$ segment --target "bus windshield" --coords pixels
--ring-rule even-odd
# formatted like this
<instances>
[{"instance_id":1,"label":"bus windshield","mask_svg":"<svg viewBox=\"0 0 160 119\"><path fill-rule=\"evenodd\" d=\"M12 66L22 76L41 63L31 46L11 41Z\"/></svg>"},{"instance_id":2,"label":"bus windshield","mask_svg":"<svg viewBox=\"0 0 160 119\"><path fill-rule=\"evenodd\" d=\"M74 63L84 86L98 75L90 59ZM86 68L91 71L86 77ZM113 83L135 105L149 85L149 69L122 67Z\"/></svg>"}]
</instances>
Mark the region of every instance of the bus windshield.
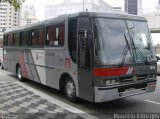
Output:
<instances>
[{"instance_id":1,"label":"bus windshield","mask_svg":"<svg viewBox=\"0 0 160 119\"><path fill-rule=\"evenodd\" d=\"M143 60L147 60L145 61L150 62L157 60L156 59L152 43L150 34L148 28L147 22L134 21L128 20L127 23L131 38L132 42L133 42L133 46L135 54L136 60L138 62L143 62Z\"/></svg>"},{"instance_id":2,"label":"bus windshield","mask_svg":"<svg viewBox=\"0 0 160 119\"><path fill-rule=\"evenodd\" d=\"M96 64L109 65L120 65L123 61L123 64L133 64L134 62L133 56L135 55L135 59L136 61L140 61L144 63L146 61L151 61L155 60L156 61L150 36L149 33L146 22L132 21L127 21L118 19L111 19L97 18L95 21L95 34L95 44L95 62ZM137 24L142 24L140 25ZM142 42L141 44L139 43Z\"/></svg>"}]
</instances>

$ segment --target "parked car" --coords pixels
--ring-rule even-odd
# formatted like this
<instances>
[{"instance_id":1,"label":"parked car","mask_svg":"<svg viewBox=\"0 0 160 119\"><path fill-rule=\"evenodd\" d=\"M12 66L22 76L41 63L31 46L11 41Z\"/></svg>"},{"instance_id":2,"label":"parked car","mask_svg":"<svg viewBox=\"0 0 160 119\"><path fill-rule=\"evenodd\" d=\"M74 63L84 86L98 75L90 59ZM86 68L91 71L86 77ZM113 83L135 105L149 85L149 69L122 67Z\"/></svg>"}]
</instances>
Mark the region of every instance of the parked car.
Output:
<instances>
[{"instance_id":1,"label":"parked car","mask_svg":"<svg viewBox=\"0 0 160 119\"><path fill-rule=\"evenodd\" d=\"M4 68L3 57L3 48L0 48L0 69L3 69Z\"/></svg>"}]
</instances>

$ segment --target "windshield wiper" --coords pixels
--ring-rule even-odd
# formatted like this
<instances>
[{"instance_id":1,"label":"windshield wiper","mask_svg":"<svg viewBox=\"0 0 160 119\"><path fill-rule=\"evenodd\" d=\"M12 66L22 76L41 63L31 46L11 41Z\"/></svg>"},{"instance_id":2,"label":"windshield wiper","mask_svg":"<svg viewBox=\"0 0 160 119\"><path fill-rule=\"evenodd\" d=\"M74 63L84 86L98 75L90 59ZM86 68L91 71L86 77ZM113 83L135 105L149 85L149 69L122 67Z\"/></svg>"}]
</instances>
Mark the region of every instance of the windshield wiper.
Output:
<instances>
[{"instance_id":1,"label":"windshield wiper","mask_svg":"<svg viewBox=\"0 0 160 119\"><path fill-rule=\"evenodd\" d=\"M133 49L140 51L139 52L139 53L143 59L146 64L150 64L149 63L147 59L139 48L135 46L134 42L133 45ZM137 55L137 54L136 53L136 55Z\"/></svg>"},{"instance_id":2,"label":"windshield wiper","mask_svg":"<svg viewBox=\"0 0 160 119\"><path fill-rule=\"evenodd\" d=\"M130 46L134 46L132 48L139 51L139 53L143 59L146 64L150 64L149 63L147 59L140 49L137 47L135 45L132 37L131 36L132 41L132 45ZM137 37L138 40L142 41L142 39L137 36L131 29L135 28L133 27L131 28L129 28L131 33L136 37ZM136 54L137 56L137 53Z\"/></svg>"},{"instance_id":3,"label":"windshield wiper","mask_svg":"<svg viewBox=\"0 0 160 119\"><path fill-rule=\"evenodd\" d=\"M126 42L126 46L123 51L123 54L122 59L120 65L121 66L123 66L125 61L126 55L127 57L128 49L131 55L131 51L129 43L127 39L126 34L124 34L124 37Z\"/></svg>"},{"instance_id":4,"label":"windshield wiper","mask_svg":"<svg viewBox=\"0 0 160 119\"><path fill-rule=\"evenodd\" d=\"M131 38L133 43L132 44L133 47L131 47L137 51L139 51L139 53L143 59L146 64L150 64L149 63L147 59L140 49L137 47L135 46L132 36ZM137 56L137 53L136 54Z\"/></svg>"}]
</instances>

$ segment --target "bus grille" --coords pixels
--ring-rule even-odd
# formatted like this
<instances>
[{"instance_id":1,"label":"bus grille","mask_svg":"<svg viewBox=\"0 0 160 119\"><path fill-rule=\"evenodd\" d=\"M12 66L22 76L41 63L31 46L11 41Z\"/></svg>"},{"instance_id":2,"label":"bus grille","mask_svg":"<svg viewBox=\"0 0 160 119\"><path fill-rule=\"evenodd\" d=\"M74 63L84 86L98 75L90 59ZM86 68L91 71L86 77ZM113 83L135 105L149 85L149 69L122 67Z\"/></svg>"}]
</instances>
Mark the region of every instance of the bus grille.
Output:
<instances>
[{"instance_id":1,"label":"bus grille","mask_svg":"<svg viewBox=\"0 0 160 119\"><path fill-rule=\"evenodd\" d=\"M133 77L134 76L131 76L127 77L121 77L119 78L120 82L131 82L135 81ZM135 77L137 77L136 81L139 81L147 79L148 75L147 74L145 75L139 75Z\"/></svg>"}]
</instances>

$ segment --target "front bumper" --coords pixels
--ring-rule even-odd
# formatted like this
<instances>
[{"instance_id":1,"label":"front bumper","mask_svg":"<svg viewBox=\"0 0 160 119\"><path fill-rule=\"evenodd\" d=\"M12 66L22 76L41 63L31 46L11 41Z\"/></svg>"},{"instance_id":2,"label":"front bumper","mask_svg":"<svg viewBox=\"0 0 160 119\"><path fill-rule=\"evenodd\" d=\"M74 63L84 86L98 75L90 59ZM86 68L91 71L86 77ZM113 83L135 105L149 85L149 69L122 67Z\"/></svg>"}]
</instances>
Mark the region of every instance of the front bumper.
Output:
<instances>
[{"instance_id":1,"label":"front bumper","mask_svg":"<svg viewBox=\"0 0 160 119\"><path fill-rule=\"evenodd\" d=\"M117 99L131 96L145 93L149 92L153 92L154 91L156 86L156 81L158 80L154 79L156 80L146 81L135 83L126 84L113 86L103 87L94 87L95 95L95 102L105 102L115 100Z\"/></svg>"}]
</instances>

